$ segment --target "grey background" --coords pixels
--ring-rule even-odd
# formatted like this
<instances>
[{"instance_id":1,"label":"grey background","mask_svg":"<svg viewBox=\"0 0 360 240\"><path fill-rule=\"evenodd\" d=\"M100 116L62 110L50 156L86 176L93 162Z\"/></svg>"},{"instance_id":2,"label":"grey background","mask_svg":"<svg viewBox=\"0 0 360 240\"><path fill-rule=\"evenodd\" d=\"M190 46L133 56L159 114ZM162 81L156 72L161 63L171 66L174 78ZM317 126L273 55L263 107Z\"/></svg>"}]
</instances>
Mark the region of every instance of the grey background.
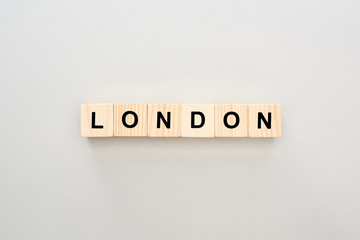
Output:
<instances>
[{"instance_id":1,"label":"grey background","mask_svg":"<svg viewBox=\"0 0 360 240\"><path fill-rule=\"evenodd\" d=\"M166 1L39 1L4 1L0 2L0 104L1 130L0 147L0 238L4 240L17 239L251 239L360 239L360 181L358 109L359 99L360 28L359 1L300 0L296 1L200 1L196 0ZM276 139L174 139L132 138L88 139L80 137L80 103L113 103L118 102L189 103L283 103L283 137Z\"/></svg>"}]
</instances>

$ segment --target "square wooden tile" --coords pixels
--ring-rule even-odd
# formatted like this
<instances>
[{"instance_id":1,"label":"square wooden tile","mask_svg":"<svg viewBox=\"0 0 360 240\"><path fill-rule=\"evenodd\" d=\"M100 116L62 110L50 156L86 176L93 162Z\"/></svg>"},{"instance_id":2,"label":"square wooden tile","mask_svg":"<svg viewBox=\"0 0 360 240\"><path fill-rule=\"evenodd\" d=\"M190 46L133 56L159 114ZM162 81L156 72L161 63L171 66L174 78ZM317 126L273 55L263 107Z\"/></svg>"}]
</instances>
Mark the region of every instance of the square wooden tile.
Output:
<instances>
[{"instance_id":1,"label":"square wooden tile","mask_svg":"<svg viewBox=\"0 0 360 240\"><path fill-rule=\"evenodd\" d=\"M181 104L148 104L148 137L180 137L181 108Z\"/></svg>"},{"instance_id":2,"label":"square wooden tile","mask_svg":"<svg viewBox=\"0 0 360 240\"><path fill-rule=\"evenodd\" d=\"M182 120L181 125L181 137L214 137L214 104L182 104L182 112L181 116Z\"/></svg>"},{"instance_id":3,"label":"square wooden tile","mask_svg":"<svg viewBox=\"0 0 360 240\"><path fill-rule=\"evenodd\" d=\"M249 104L249 137L281 137L281 104Z\"/></svg>"},{"instance_id":4,"label":"square wooden tile","mask_svg":"<svg viewBox=\"0 0 360 240\"><path fill-rule=\"evenodd\" d=\"M81 136L86 137L113 137L113 104L81 104Z\"/></svg>"},{"instance_id":5,"label":"square wooden tile","mask_svg":"<svg viewBox=\"0 0 360 240\"><path fill-rule=\"evenodd\" d=\"M127 136L132 137L147 136L147 103L120 103L118 104L114 104L114 136Z\"/></svg>"},{"instance_id":6,"label":"square wooden tile","mask_svg":"<svg viewBox=\"0 0 360 240\"><path fill-rule=\"evenodd\" d=\"M215 137L248 137L248 109L246 104L215 104Z\"/></svg>"}]
</instances>

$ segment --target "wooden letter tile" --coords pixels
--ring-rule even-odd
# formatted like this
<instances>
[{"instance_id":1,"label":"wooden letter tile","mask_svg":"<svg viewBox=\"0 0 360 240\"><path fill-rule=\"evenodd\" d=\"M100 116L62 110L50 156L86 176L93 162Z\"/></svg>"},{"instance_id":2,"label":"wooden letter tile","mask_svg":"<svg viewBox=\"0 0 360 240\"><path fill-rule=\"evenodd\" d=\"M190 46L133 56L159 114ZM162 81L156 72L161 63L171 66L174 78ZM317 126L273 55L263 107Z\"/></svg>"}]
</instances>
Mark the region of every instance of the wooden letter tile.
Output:
<instances>
[{"instance_id":1,"label":"wooden letter tile","mask_svg":"<svg viewBox=\"0 0 360 240\"><path fill-rule=\"evenodd\" d=\"M246 104L215 104L215 137L248 137L248 109Z\"/></svg>"},{"instance_id":2,"label":"wooden letter tile","mask_svg":"<svg viewBox=\"0 0 360 240\"><path fill-rule=\"evenodd\" d=\"M148 137L179 137L180 135L181 108L181 104L148 104Z\"/></svg>"},{"instance_id":3,"label":"wooden letter tile","mask_svg":"<svg viewBox=\"0 0 360 240\"><path fill-rule=\"evenodd\" d=\"M182 120L181 125L181 137L214 137L214 104L182 104L182 112L181 116Z\"/></svg>"},{"instance_id":4,"label":"wooden letter tile","mask_svg":"<svg viewBox=\"0 0 360 240\"><path fill-rule=\"evenodd\" d=\"M113 137L113 104L81 104L81 136L86 137Z\"/></svg>"},{"instance_id":5,"label":"wooden letter tile","mask_svg":"<svg viewBox=\"0 0 360 240\"><path fill-rule=\"evenodd\" d=\"M119 104L114 104L114 136L147 136L147 103L121 103Z\"/></svg>"},{"instance_id":6,"label":"wooden letter tile","mask_svg":"<svg viewBox=\"0 0 360 240\"><path fill-rule=\"evenodd\" d=\"M249 104L249 137L281 137L281 104Z\"/></svg>"}]
</instances>

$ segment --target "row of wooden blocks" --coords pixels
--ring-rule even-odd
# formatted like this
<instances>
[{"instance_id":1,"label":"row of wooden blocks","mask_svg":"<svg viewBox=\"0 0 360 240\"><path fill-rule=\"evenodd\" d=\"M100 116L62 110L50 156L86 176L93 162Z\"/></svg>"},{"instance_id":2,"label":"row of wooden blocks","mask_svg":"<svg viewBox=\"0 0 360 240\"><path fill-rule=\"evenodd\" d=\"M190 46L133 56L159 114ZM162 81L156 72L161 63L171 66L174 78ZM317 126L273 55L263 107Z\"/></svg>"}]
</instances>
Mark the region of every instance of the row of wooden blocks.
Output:
<instances>
[{"instance_id":1,"label":"row of wooden blocks","mask_svg":"<svg viewBox=\"0 0 360 240\"><path fill-rule=\"evenodd\" d=\"M114 136L159 137L281 137L281 104L158 104L136 103L120 103L118 104L81 104L81 136L86 137L110 137Z\"/></svg>"}]
</instances>

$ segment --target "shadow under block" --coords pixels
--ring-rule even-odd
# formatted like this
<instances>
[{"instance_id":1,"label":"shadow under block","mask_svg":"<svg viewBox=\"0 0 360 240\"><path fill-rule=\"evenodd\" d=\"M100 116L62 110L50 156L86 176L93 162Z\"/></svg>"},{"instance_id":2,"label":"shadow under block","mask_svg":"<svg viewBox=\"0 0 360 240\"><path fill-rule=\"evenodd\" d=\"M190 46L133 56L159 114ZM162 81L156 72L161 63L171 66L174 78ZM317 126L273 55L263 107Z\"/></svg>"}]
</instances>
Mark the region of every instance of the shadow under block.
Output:
<instances>
[{"instance_id":1,"label":"shadow under block","mask_svg":"<svg viewBox=\"0 0 360 240\"><path fill-rule=\"evenodd\" d=\"M86 137L113 137L113 104L81 104L81 136Z\"/></svg>"},{"instance_id":2,"label":"shadow under block","mask_svg":"<svg viewBox=\"0 0 360 240\"><path fill-rule=\"evenodd\" d=\"M148 137L180 137L181 110L181 104L148 104Z\"/></svg>"},{"instance_id":3,"label":"shadow under block","mask_svg":"<svg viewBox=\"0 0 360 240\"><path fill-rule=\"evenodd\" d=\"M181 125L181 137L214 137L214 104L182 104Z\"/></svg>"},{"instance_id":4,"label":"shadow under block","mask_svg":"<svg viewBox=\"0 0 360 240\"><path fill-rule=\"evenodd\" d=\"M249 104L249 137L281 137L281 104Z\"/></svg>"},{"instance_id":5,"label":"shadow under block","mask_svg":"<svg viewBox=\"0 0 360 240\"><path fill-rule=\"evenodd\" d=\"M215 137L248 137L248 108L246 104L215 104Z\"/></svg>"},{"instance_id":6,"label":"shadow under block","mask_svg":"<svg viewBox=\"0 0 360 240\"><path fill-rule=\"evenodd\" d=\"M114 104L114 136L125 136L134 137L147 136L147 107L148 107L146 103L123 103L125 104L119 103L121 104Z\"/></svg>"}]
</instances>

